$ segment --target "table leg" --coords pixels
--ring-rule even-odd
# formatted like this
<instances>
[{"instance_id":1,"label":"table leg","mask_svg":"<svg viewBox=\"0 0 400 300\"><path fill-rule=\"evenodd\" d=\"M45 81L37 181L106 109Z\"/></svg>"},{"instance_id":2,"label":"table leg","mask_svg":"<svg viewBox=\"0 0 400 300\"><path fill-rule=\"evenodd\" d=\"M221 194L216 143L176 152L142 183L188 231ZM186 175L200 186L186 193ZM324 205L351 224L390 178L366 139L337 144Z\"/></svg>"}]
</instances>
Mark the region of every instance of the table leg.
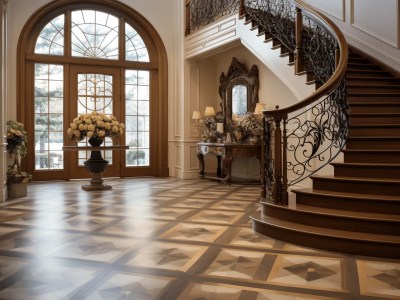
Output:
<instances>
[{"instance_id":1,"label":"table leg","mask_svg":"<svg viewBox=\"0 0 400 300\"><path fill-rule=\"evenodd\" d=\"M197 153L197 155L200 165L199 177L202 178L204 178L205 173L204 170L205 167L204 162L204 155L201 153Z\"/></svg>"},{"instance_id":2,"label":"table leg","mask_svg":"<svg viewBox=\"0 0 400 300\"><path fill-rule=\"evenodd\" d=\"M225 169L226 175L225 180L224 178L224 183L230 183L231 179L231 165L233 160L233 156L231 155L225 155L223 158L223 162L222 162Z\"/></svg>"},{"instance_id":3,"label":"table leg","mask_svg":"<svg viewBox=\"0 0 400 300\"><path fill-rule=\"evenodd\" d=\"M221 157L219 154L217 157L217 176L219 177L223 177L223 175L221 165Z\"/></svg>"}]
</instances>

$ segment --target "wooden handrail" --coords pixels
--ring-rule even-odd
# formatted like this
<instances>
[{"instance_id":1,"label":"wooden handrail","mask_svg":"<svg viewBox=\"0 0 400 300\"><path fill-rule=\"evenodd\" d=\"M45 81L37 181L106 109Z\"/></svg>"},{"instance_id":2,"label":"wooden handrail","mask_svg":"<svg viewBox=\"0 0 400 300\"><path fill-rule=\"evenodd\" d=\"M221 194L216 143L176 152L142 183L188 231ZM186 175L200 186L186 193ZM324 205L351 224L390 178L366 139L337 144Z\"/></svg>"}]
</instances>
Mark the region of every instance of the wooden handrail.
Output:
<instances>
[{"instance_id":1,"label":"wooden handrail","mask_svg":"<svg viewBox=\"0 0 400 300\"><path fill-rule=\"evenodd\" d=\"M281 109L271 110L270 111L266 110L263 111L263 115L266 117L271 117L286 116L290 113L303 108L324 96L329 92L333 90L341 81L344 77L346 73L347 68L348 52L348 48L347 43L344 36L337 26L331 20L320 13L309 5L299 0L295 2L301 7L311 12L331 28L332 32L337 38L340 54L339 62L337 63L337 67L334 73L329 80L318 89L312 94L299 102L295 104Z\"/></svg>"}]
</instances>

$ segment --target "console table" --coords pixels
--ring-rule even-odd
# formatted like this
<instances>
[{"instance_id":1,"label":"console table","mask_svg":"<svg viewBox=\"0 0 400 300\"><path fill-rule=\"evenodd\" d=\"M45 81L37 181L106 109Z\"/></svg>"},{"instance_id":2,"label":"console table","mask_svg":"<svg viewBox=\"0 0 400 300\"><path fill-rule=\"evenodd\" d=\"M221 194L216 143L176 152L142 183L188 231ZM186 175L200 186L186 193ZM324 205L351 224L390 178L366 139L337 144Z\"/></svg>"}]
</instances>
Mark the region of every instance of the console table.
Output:
<instances>
[{"instance_id":1,"label":"console table","mask_svg":"<svg viewBox=\"0 0 400 300\"><path fill-rule=\"evenodd\" d=\"M129 149L129 146L121 145L115 145L111 146L101 146L97 147L89 146L63 146L63 151L70 151L91 150L91 159L85 162L86 167L91 175L90 185L82 185L82 189L87 191L98 190L108 190L113 188L109 185L104 185L101 173L102 174L105 170L109 162L101 157L101 151L106 150L124 150ZM97 158L93 160L101 165L90 172L89 168L86 165L92 158L92 156L97 156Z\"/></svg>"},{"instance_id":2,"label":"console table","mask_svg":"<svg viewBox=\"0 0 400 300\"><path fill-rule=\"evenodd\" d=\"M260 158L261 154L261 144L230 143L216 143L198 142L197 145L197 156L199 160L200 166L199 177L219 180L225 183L231 183L231 165L235 158L240 157L255 157ZM212 176L205 174L204 156L211 155L216 156L217 160L217 176Z\"/></svg>"}]
</instances>

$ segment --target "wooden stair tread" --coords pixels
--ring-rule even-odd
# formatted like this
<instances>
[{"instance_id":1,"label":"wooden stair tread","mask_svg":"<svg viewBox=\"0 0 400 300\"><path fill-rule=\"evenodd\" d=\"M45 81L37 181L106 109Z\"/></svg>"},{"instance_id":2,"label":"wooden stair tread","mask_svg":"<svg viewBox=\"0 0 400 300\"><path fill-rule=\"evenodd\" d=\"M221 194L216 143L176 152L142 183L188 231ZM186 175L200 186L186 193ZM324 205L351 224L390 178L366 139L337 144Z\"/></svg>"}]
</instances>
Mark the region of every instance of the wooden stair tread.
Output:
<instances>
[{"instance_id":1,"label":"wooden stair tread","mask_svg":"<svg viewBox=\"0 0 400 300\"><path fill-rule=\"evenodd\" d=\"M367 194L358 193L354 193L335 191L320 190L316 189L308 188L304 188L306 189L299 189L293 190L293 192L298 193L308 194L312 194L324 196L337 197L347 198L358 199L366 199L380 201L384 201L382 202L389 201L400 202L400 196L385 195Z\"/></svg>"},{"instance_id":2,"label":"wooden stair tread","mask_svg":"<svg viewBox=\"0 0 400 300\"><path fill-rule=\"evenodd\" d=\"M400 136L350 136L352 137L348 137L348 140L352 139L355 140L364 140L368 139L373 140L396 140L400 139ZM372 144L371 146L373 146Z\"/></svg>"},{"instance_id":3,"label":"wooden stair tread","mask_svg":"<svg viewBox=\"0 0 400 300\"><path fill-rule=\"evenodd\" d=\"M387 74L391 76L391 74L387 71L380 69L375 69L365 70L355 69L351 68L351 67L350 63L346 71L346 72L355 73L366 73L364 72L373 73L382 73Z\"/></svg>"},{"instance_id":4,"label":"wooden stair tread","mask_svg":"<svg viewBox=\"0 0 400 300\"><path fill-rule=\"evenodd\" d=\"M313 213L323 215L348 218L357 219L364 219L372 221L387 221L396 223L397 221L400 226L400 215L396 214L392 214L376 213L357 211L339 210L331 208L326 208L315 206L306 205L300 204L295 204L292 208L291 206L287 207L279 206L268 201L260 203L267 205L272 205L277 206L283 209L293 210L303 212L309 213Z\"/></svg>"},{"instance_id":5,"label":"wooden stair tread","mask_svg":"<svg viewBox=\"0 0 400 300\"><path fill-rule=\"evenodd\" d=\"M348 94L348 96L384 96L400 96L400 92L364 92L349 91Z\"/></svg>"},{"instance_id":6,"label":"wooden stair tread","mask_svg":"<svg viewBox=\"0 0 400 300\"><path fill-rule=\"evenodd\" d=\"M393 117L400 117L400 113L396 113L390 112L391 113L379 112L374 113L366 112L363 112L359 113L351 113L352 118L354 116L358 117L359 116L367 116L365 117L374 116Z\"/></svg>"},{"instance_id":7,"label":"wooden stair tread","mask_svg":"<svg viewBox=\"0 0 400 300\"><path fill-rule=\"evenodd\" d=\"M399 77L391 76L373 76L367 77L361 76L358 74L352 74L350 75L352 76L348 77L347 76L351 74L345 73L346 79L353 80L367 80L372 81L376 80L379 81L383 80L390 81L400 81L400 79ZM357 73L359 72L354 72Z\"/></svg>"},{"instance_id":8,"label":"wooden stair tread","mask_svg":"<svg viewBox=\"0 0 400 300\"><path fill-rule=\"evenodd\" d=\"M400 106L400 101L399 103L393 102L383 102L385 101L379 102L364 102L358 101L360 102L350 102L349 104L350 108L352 106Z\"/></svg>"},{"instance_id":9,"label":"wooden stair tread","mask_svg":"<svg viewBox=\"0 0 400 300\"><path fill-rule=\"evenodd\" d=\"M376 68L379 68L379 66L372 64L369 62L349 61L348 64L348 66L372 66Z\"/></svg>"},{"instance_id":10,"label":"wooden stair tread","mask_svg":"<svg viewBox=\"0 0 400 300\"><path fill-rule=\"evenodd\" d=\"M366 85L362 83L347 83L346 87L348 88L357 87L357 88L362 87L367 89L370 88L378 87L381 88L389 88L391 89L396 88L400 88L400 86L388 84L378 83L368 83L368 85Z\"/></svg>"},{"instance_id":11,"label":"wooden stair tread","mask_svg":"<svg viewBox=\"0 0 400 300\"><path fill-rule=\"evenodd\" d=\"M381 153L392 154L392 153L396 154L396 153L400 155L400 150L386 149L342 149L342 152L350 152L354 153L358 152L365 153L374 153L376 154Z\"/></svg>"},{"instance_id":12,"label":"wooden stair tread","mask_svg":"<svg viewBox=\"0 0 400 300\"><path fill-rule=\"evenodd\" d=\"M313 179L325 180L329 180L347 182L356 182L371 183L392 184L396 184L400 185L400 179L393 179L387 178L381 179L381 178L361 177L354 177L334 176L319 176L314 175L309 177Z\"/></svg>"},{"instance_id":13,"label":"wooden stair tread","mask_svg":"<svg viewBox=\"0 0 400 300\"><path fill-rule=\"evenodd\" d=\"M360 232L356 232L341 230L305 225L300 223L296 223L275 218L268 216L262 215L257 217L251 216L253 220L263 223L293 231L298 232L320 236L326 236L340 239L349 240L355 240L367 242L370 242L398 244L400 247L400 236L386 235L375 234Z\"/></svg>"},{"instance_id":14,"label":"wooden stair tread","mask_svg":"<svg viewBox=\"0 0 400 300\"><path fill-rule=\"evenodd\" d=\"M363 124L351 124L350 127L375 127L379 128L392 127L399 127L400 125L400 123L390 124L382 123L384 124L375 124L365 123Z\"/></svg>"},{"instance_id":15,"label":"wooden stair tread","mask_svg":"<svg viewBox=\"0 0 400 300\"><path fill-rule=\"evenodd\" d=\"M331 163L331 165L336 166L347 165L345 166L364 167L362 166L369 167L379 167L392 168L396 168L400 167L400 164L390 163L392 164L384 163L361 163L343 162L333 162L335 163Z\"/></svg>"}]
</instances>

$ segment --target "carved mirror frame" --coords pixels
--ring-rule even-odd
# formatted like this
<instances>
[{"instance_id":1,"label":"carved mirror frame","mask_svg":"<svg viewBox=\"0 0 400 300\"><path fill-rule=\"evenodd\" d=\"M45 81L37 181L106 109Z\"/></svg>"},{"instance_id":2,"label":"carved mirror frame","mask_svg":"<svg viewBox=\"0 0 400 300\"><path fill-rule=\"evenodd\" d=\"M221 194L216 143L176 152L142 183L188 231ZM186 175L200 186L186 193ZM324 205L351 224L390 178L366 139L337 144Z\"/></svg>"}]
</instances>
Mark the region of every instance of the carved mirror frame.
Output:
<instances>
[{"instance_id":1,"label":"carved mirror frame","mask_svg":"<svg viewBox=\"0 0 400 300\"><path fill-rule=\"evenodd\" d=\"M235 57L233 57L229 68L227 74L221 73L219 83L219 93L222 103L221 103L225 126L226 131L229 132L233 130L232 111L232 90L235 85L243 85L247 87L247 112L254 112L256 105L258 102L258 93L259 85L258 68L254 64L248 72L247 68Z\"/></svg>"}]
</instances>

